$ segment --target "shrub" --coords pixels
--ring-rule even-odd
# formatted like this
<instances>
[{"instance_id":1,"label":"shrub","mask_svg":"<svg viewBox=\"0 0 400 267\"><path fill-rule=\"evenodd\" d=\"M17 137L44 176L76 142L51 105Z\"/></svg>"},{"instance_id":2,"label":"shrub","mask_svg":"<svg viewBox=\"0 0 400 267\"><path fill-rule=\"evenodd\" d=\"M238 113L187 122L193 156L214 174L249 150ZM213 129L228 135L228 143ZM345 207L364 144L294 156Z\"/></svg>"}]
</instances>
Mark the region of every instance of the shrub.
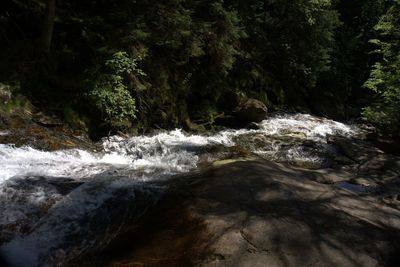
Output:
<instances>
[{"instance_id":1,"label":"shrub","mask_svg":"<svg viewBox=\"0 0 400 267\"><path fill-rule=\"evenodd\" d=\"M103 119L111 123L115 122L119 123L127 119L136 119L136 109L135 100L128 87L127 77L130 75L145 75L137 66L138 58L132 58L125 52L120 51L115 53L114 53L110 59L106 60L104 66L98 66L91 71L91 89L88 95L103 115Z\"/></svg>"}]
</instances>

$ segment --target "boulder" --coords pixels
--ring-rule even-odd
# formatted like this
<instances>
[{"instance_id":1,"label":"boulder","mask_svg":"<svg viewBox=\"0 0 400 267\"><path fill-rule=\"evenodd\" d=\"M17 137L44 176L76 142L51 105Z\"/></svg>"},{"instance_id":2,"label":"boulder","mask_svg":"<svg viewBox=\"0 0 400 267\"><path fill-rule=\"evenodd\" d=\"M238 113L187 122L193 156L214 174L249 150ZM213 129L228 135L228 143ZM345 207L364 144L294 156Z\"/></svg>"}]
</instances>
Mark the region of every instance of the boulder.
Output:
<instances>
[{"instance_id":1,"label":"boulder","mask_svg":"<svg viewBox=\"0 0 400 267\"><path fill-rule=\"evenodd\" d=\"M251 124L249 123L257 122L255 123L260 122L265 119L267 114L268 110L264 103L258 100L249 98L245 101L241 103L234 109L233 114L236 118L237 119L237 123L244 126Z\"/></svg>"}]
</instances>

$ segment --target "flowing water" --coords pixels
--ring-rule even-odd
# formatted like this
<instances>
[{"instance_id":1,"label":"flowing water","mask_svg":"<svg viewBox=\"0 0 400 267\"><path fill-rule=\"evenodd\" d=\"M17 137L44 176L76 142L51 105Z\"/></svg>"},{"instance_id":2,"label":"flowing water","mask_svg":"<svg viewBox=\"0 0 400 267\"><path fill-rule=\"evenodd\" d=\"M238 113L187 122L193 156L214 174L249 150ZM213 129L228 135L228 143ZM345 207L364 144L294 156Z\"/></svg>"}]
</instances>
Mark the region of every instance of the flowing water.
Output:
<instances>
[{"instance_id":1,"label":"flowing water","mask_svg":"<svg viewBox=\"0 0 400 267\"><path fill-rule=\"evenodd\" d=\"M357 128L337 122L304 114L295 115L277 115L262 122L259 130L225 130L213 135L189 135L180 130L160 133L152 136L137 136L129 138L124 138L117 136L111 137L103 141L104 152L98 153L81 150L67 150L52 152L39 151L29 147L16 148L12 145L0 144L0 184L13 176L50 176L54 177L87 178L103 173L120 176L119 170L124 171L127 176L133 176L137 179L154 179L163 174L173 174L188 171L194 169L202 158L212 147L219 146L223 149L237 145L248 146L253 142L257 147L249 148L255 153L261 155L268 154L272 158L280 158L284 161L295 158L305 160L315 160L315 157L309 155L302 145L306 141L310 141L322 147L326 145L326 136L336 134L346 136L352 136L357 132ZM260 145L257 141L261 137L265 138L264 143ZM210 159L214 156L209 153Z\"/></svg>"},{"instance_id":2,"label":"flowing water","mask_svg":"<svg viewBox=\"0 0 400 267\"><path fill-rule=\"evenodd\" d=\"M131 218L116 222L119 228L143 212L150 202L154 202L163 186L155 185L154 181L164 181L175 174L187 172L195 169L201 164L235 156L235 151L246 151L271 160L309 167L322 168L330 165L330 159L337 152L327 142L328 135L354 136L360 131L357 127L305 114L275 115L263 121L258 130L225 130L211 135L188 135L181 130L167 131L150 136L137 136L126 138L115 136L103 140L103 152L96 152L75 149L51 152L41 151L28 147L15 147L11 144L0 144L0 255L12 266L54 266L72 259L93 248L99 248L111 240L117 231L107 223L113 214L136 214ZM118 208L111 204L118 201ZM93 225L94 220L101 223Z\"/></svg>"}]
</instances>

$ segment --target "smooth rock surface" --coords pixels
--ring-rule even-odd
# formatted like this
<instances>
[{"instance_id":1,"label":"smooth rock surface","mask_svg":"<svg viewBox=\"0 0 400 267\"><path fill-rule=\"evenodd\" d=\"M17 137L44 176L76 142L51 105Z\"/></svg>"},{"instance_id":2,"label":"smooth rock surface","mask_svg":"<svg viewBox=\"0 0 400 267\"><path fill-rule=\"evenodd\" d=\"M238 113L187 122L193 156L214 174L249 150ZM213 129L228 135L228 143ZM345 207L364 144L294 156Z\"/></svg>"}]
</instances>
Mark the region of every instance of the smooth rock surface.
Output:
<instances>
[{"instance_id":1,"label":"smooth rock surface","mask_svg":"<svg viewBox=\"0 0 400 267\"><path fill-rule=\"evenodd\" d=\"M175 179L169 192L162 197L158 205L135 227L121 235L98 257L80 261L79 266L269 266L319 266L399 266L400 238L400 209L387 204L372 194L359 194L331 185L314 182L315 178L325 173L301 170L263 160L248 160L219 165L203 173L194 173Z\"/></svg>"}]
</instances>

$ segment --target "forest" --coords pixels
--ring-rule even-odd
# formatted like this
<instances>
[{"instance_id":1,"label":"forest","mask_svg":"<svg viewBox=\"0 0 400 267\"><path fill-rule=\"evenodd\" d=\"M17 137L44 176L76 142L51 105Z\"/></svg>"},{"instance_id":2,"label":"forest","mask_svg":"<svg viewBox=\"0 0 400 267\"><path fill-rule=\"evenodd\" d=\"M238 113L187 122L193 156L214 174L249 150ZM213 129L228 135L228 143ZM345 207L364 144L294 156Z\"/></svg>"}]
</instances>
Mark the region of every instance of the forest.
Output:
<instances>
[{"instance_id":1,"label":"forest","mask_svg":"<svg viewBox=\"0 0 400 267\"><path fill-rule=\"evenodd\" d=\"M107 1L7 0L1 2L0 17L0 82L11 87L13 91L24 96L37 106L57 115L73 127L89 132L93 138L104 136L109 131L145 132L149 129L182 127L189 130L212 129L219 117L228 113L236 103L248 98L254 98L263 102L270 111L305 112L340 120L361 119L373 124L381 134L398 138L400 123L400 1L396 0L246 0L204 1L196 0L163 0L157 1L129 0Z\"/></svg>"}]
</instances>

